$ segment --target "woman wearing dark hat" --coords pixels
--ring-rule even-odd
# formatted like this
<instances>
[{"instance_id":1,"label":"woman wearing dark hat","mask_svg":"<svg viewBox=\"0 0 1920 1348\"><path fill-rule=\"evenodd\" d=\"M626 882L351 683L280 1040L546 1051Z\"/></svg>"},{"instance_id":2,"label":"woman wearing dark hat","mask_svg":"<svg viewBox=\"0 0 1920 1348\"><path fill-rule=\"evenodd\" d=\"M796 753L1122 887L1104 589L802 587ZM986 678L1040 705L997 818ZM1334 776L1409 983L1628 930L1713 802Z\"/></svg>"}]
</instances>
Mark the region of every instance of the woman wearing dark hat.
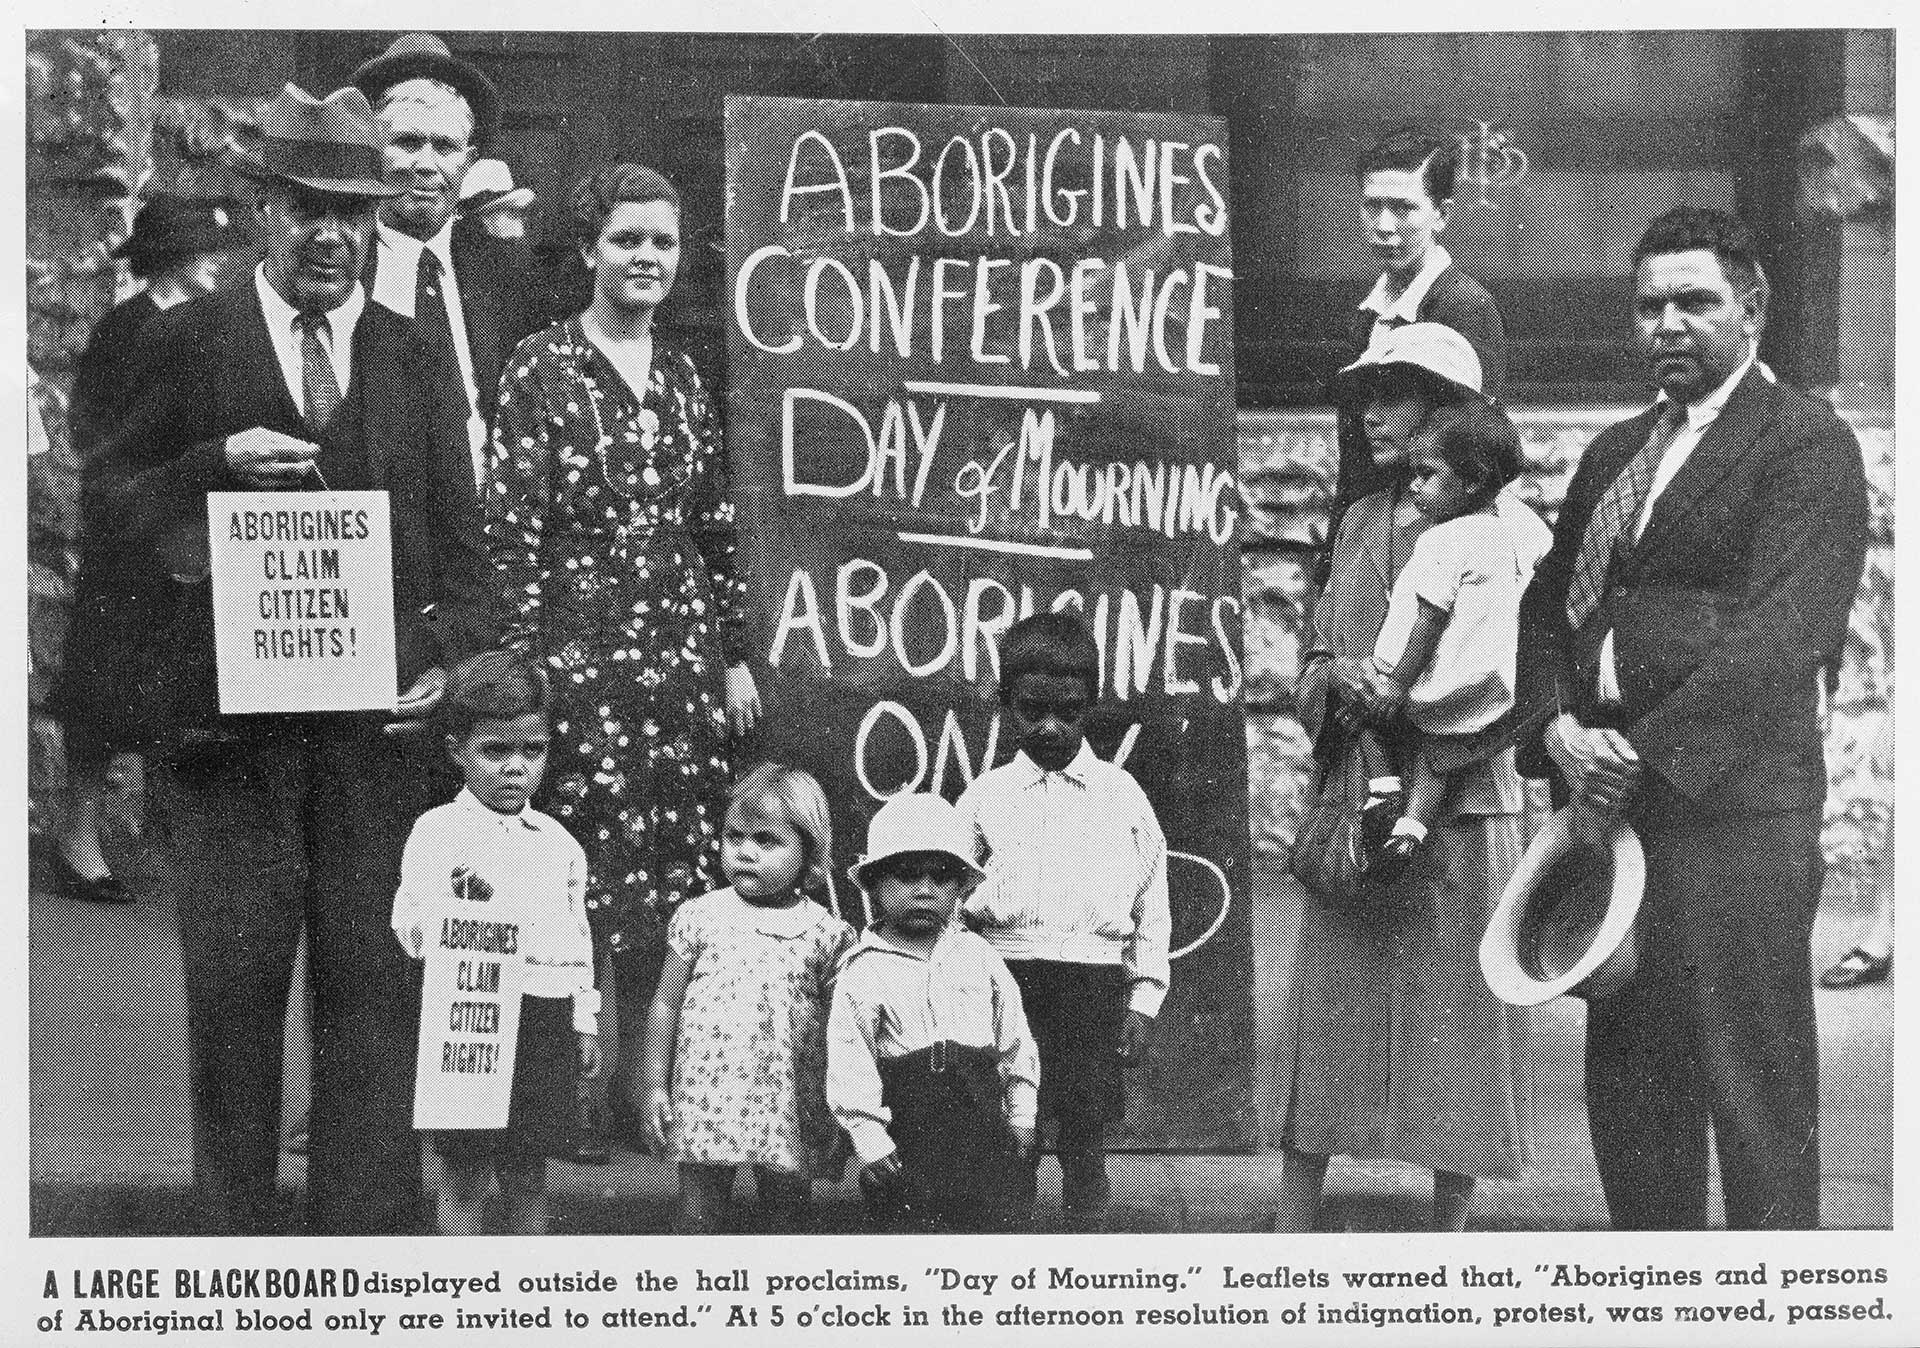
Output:
<instances>
[{"instance_id":1,"label":"woman wearing dark hat","mask_svg":"<svg viewBox=\"0 0 1920 1348\"><path fill-rule=\"evenodd\" d=\"M1509 751L1461 767L1451 779L1449 809L1410 865L1369 904L1342 906L1308 894L1303 914L1292 1002L1297 1044L1282 1133L1284 1152L1277 1229L1302 1232L1314 1227L1330 1155L1396 1159L1434 1172L1432 1226L1460 1230L1470 1213L1475 1176L1513 1178L1529 1158L1523 1130L1528 1113L1521 1012L1494 999L1479 977L1478 948L1488 915L1520 855L1522 791ZM1318 747L1325 747L1343 708L1382 729L1399 713L1403 694L1368 661L1386 616L1393 583L1427 524L1410 500L1411 441L1436 408L1480 399L1481 368L1472 346L1454 330L1433 322L1397 328L1336 377L1333 392L1344 408L1357 411L1377 468L1391 474L1391 484L1355 502L1339 524L1326 584L1316 599L1296 694L1300 717Z\"/></svg>"},{"instance_id":2,"label":"woman wearing dark hat","mask_svg":"<svg viewBox=\"0 0 1920 1348\"><path fill-rule=\"evenodd\" d=\"M159 313L214 290L229 254L247 243L240 208L233 202L154 194L140 211L128 238L113 251L145 286L102 317L77 361L68 421L75 452L82 456L114 425L126 395L125 372L142 328ZM52 708L62 721L72 795L67 825L54 858L57 889L69 898L118 903L128 897L121 879L113 875L102 849L99 830L103 795L109 787L123 794L137 793L142 761L137 754L116 751L118 672L102 666L103 632L114 623L103 568L110 569L112 560L99 556L83 532L74 610Z\"/></svg>"}]
</instances>

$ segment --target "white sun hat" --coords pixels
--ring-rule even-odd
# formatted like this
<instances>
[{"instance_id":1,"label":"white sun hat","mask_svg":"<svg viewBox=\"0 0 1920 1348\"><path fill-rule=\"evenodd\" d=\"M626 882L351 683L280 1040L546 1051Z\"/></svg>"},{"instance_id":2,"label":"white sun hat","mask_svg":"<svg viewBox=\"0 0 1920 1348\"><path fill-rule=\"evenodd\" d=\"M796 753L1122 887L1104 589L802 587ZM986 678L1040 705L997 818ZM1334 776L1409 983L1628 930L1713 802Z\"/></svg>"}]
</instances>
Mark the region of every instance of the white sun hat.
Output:
<instances>
[{"instance_id":1,"label":"white sun hat","mask_svg":"<svg viewBox=\"0 0 1920 1348\"><path fill-rule=\"evenodd\" d=\"M867 851L849 870L854 880L864 887L869 869L895 856L912 853L938 853L950 856L967 869L969 881L977 881L984 874L976 863L973 831L957 809L938 795L926 793L900 793L886 800L869 825Z\"/></svg>"},{"instance_id":2,"label":"white sun hat","mask_svg":"<svg viewBox=\"0 0 1920 1348\"><path fill-rule=\"evenodd\" d=\"M1596 1001L1620 990L1637 969L1634 929L1644 890L1646 863L1641 841L1628 823L1614 826L1606 853L1598 854L1576 847L1565 809L1554 813L1528 847L1494 911L1479 948L1479 962L1487 987L1503 1001L1516 1006L1536 1006L1564 993Z\"/></svg>"}]
</instances>

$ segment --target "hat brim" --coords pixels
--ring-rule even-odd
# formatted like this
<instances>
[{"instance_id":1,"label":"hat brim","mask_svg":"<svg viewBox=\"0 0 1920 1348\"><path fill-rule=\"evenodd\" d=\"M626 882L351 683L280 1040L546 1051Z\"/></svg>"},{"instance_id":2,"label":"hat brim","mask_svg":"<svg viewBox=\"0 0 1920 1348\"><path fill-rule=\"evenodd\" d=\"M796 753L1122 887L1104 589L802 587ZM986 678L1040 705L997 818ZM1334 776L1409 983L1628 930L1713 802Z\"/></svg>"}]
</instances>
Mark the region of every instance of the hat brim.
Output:
<instances>
[{"instance_id":1,"label":"hat brim","mask_svg":"<svg viewBox=\"0 0 1920 1348\"><path fill-rule=\"evenodd\" d=\"M360 178L336 178L289 174L256 162L247 162L236 166L236 171L242 176L262 185L289 184L312 191L332 195L365 197L378 200L403 194L405 190L377 180Z\"/></svg>"},{"instance_id":2,"label":"hat brim","mask_svg":"<svg viewBox=\"0 0 1920 1348\"><path fill-rule=\"evenodd\" d=\"M477 67L456 57L422 51L375 58L355 71L351 81L377 109L380 96L395 85L414 78L431 78L451 86L467 100L474 119L473 145L478 146L491 142L498 125L498 93L491 79Z\"/></svg>"},{"instance_id":3,"label":"hat brim","mask_svg":"<svg viewBox=\"0 0 1920 1348\"><path fill-rule=\"evenodd\" d=\"M849 873L856 883L864 889L867 884L867 877L872 869L898 856L932 852L948 857L959 863L967 872L965 883L976 884L984 877L984 871L972 861L944 848L906 848L864 858L849 867Z\"/></svg>"},{"instance_id":4,"label":"hat brim","mask_svg":"<svg viewBox=\"0 0 1920 1348\"><path fill-rule=\"evenodd\" d=\"M1389 374L1409 376L1425 386L1436 405L1491 401L1485 393L1447 377L1421 364L1401 360L1369 361L1364 357L1334 374L1328 381L1328 400L1343 408L1351 406Z\"/></svg>"},{"instance_id":5,"label":"hat brim","mask_svg":"<svg viewBox=\"0 0 1920 1348\"><path fill-rule=\"evenodd\" d=\"M1493 913L1479 947L1479 964L1488 989L1501 1000L1515 1006L1536 1006L1566 993L1597 998L1617 990L1632 973L1634 925L1644 892L1646 866L1643 846L1630 824L1618 823L1611 836L1611 871L1607 908L1585 951L1556 977L1542 977L1525 965L1522 954L1532 908L1548 875L1576 849L1566 810L1556 812L1529 845Z\"/></svg>"},{"instance_id":6,"label":"hat brim","mask_svg":"<svg viewBox=\"0 0 1920 1348\"><path fill-rule=\"evenodd\" d=\"M533 189L526 187L518 187L500 196L470 204L463 202L460 208L462 213L471 216L484 215L500 209L514 209L525 210L534 200L535 194Z\"/></svg>"}]
</instances>

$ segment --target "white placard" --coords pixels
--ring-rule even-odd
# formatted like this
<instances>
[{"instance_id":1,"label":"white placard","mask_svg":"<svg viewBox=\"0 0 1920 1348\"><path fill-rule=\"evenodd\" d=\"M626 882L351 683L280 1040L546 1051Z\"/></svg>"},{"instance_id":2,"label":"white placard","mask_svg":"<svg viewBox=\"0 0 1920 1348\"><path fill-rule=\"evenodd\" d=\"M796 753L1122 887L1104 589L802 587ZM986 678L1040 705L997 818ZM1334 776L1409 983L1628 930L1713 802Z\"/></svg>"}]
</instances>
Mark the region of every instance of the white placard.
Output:
<instances>
[{"instance_id":1,"label":"white placard","mask_svg":"<svg viewBox=\"0 0 1920 1348\"><path fill-rule=\"evenodd\" d=\"M220 708L224 714L393 709L397 687L389 499L385 491L327 491L323 492L217 492L208 494L210 559Z\"/></svg>"},{"instance_id":2,"label":"white placard","mask_svg":"<svg viewBox=\"0 0 1920 1348\"><path fill-rule=\"evenodd\" d=\"M426 925L425 961L415 1085L414 1125L416 1129L486 1129L507 1125L515 1061L524 964L520 948L521 924L518 911L494 901L476 902L449 895Z\"/></svg>"}]
</instances>

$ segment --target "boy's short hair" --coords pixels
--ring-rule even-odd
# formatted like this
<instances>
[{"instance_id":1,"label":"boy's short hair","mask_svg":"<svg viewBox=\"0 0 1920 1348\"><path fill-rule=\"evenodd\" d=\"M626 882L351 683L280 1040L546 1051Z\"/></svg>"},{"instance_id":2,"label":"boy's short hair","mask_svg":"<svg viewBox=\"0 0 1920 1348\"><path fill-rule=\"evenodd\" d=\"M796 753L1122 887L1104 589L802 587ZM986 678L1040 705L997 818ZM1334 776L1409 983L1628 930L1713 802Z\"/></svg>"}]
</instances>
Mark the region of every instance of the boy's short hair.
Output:
<instances>
[{"instance_id":1,"label":"boy's short hair","mask_svg":"<svg viewBox=\"0 0 1920 1348\"><path fill-rule=\"evenodd\" d=\"M1083 679L1090 702L1099 700L1100 652L1083 619L1071 612L1036 613L1016 623L1000 638L1000 700L1009 703L1015 683L1024 675L1037 674Z\"/></svg>"},{"instance_id":2,"label":"boy's short hair","mask_svg":"<svg viewBox=\"0 0 1920 1348\"><path fill-rule=\"evenodd\" d=\"M1469 487L1469 499L1476 507L1485 505L1520 474L1524 465L1524 455L1516 428L1504 410L1494 403L1475 403L1438 408L1420 430L1416 447L1444 461Z\"/></svg>"},{"instance_id":3,"label":"boy's short hair","mask_svg":"<svg viewBox=\"0 0 1920 1348\"><path fill-rule=\"evenodd\" d=\"M1437 206L1454 195L1457 173L1458 141L1434 136L1417 128L1408 127L1397 130L1376 143L1358 158L1355 175L1362 181L1370 174L1383 171L1420 172L1429 199Z\"/></svg>"},{"instance_id":4,"label":"boy's short hair","mask_svg":"<svg viewBox=\"0 0 1920 1348\"><path fill-rule=\"evenodd\" d=\"M448 673L446 691L433 712L433 725L444 734L455 739L464 738L478 723L488 720L511 720L531 712L546 716L551 710L551 687L545 668L532 659L513 652L496 650L472 655L456 663Z\"/></svg>"},{"instance_id":5,"label":"boy's short hair","mask_svg":"<svg viewBox=\"0 0 1920 1348\"><path fill-rule=\"evenodd\" d=\"M807 872L812 878L824 882L832 867L832 830L829 804L818 781L804 770L773 762L763 762L753 769L733 787L729 795L729 811L737 807L743 810L764 809L767 802L773 802L784 819L790 822L802 839Z\"/></svg>"}]
</instances>

